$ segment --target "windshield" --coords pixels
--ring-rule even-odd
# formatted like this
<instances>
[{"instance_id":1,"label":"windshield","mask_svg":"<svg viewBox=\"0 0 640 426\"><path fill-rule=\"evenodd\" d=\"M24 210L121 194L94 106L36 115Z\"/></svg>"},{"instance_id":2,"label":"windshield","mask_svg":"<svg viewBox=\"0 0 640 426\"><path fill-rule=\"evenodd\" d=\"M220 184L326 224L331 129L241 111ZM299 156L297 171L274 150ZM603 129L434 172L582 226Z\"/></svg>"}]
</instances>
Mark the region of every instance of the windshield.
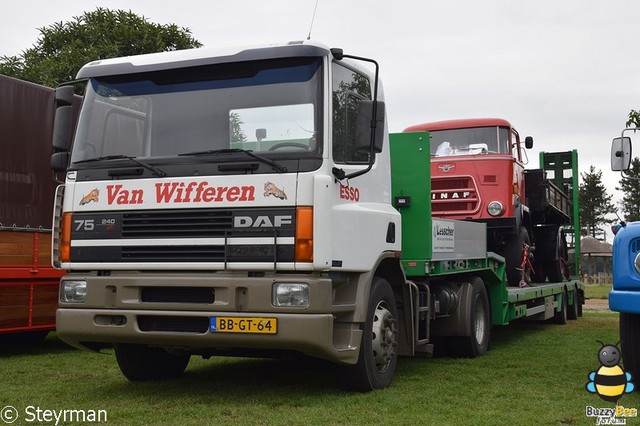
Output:
<instances>
[{"instance_id":1,"label":"windshield","mask_svg":"<svg viewBox=\"0 0 640 426\"><path fill-rule=\"evenodd\" d=\"M320 142L322 91L321 58L291 58L195 67L145 73L96 78L89 81L76 134L72 156L72 163L118 155L152 160L156 158L232 149L259 152L271 158L320 157L322 146Z\"/></svg>"},{"instance_id":2,"label":"windshield","mask_svg":"<svg viewBox=\"0 0 640 426\"><path fill-rule=\"evenodd\" d=\"M471 128L430 131L431 141L431 156L442 156L468 155L489 154L511 154L509 139L509 129L502 127L480 127L478 128Z\"/></svg>"}]
</instances>

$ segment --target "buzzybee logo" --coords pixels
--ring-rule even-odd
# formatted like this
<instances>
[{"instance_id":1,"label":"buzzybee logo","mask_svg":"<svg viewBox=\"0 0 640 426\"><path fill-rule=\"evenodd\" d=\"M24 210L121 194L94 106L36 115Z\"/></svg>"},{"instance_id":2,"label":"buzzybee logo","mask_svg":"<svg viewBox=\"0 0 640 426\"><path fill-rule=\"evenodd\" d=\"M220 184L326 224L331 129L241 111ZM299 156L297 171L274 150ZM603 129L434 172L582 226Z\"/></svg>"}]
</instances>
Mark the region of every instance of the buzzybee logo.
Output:
<instances>
[{"instance_id":1,"label":"buzzybee logo","mask_svg":"<svg viewBox=\"0 0 640 426\"><path fill-rule=\"evenodd\" d=\"M602 345L598 352L598 359L600 363L600 367L595 371L591 371L588 375L588 381L585 386L589 393L597 394L602 400L616 404L615 408L598 408L590 406L585 407L585 416L596 418L596 424L626 424L626 418L637 417L637 408L626 408L618 404L618 400L626 393L631 393L635 388L631 374L627 372L620 366L621 352L617 344L605 344L599 341L597 342Z\"/></svg>"}]
</instances>

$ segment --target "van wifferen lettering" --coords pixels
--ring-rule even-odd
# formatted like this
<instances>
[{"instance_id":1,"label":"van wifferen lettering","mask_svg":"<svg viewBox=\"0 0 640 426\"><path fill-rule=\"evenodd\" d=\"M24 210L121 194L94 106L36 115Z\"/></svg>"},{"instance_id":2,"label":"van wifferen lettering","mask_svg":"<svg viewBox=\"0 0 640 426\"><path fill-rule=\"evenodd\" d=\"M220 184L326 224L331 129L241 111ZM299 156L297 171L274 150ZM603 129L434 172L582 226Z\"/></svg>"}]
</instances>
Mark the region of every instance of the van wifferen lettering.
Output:
<instances>
[{"instance_id":1,"label":"van wifferen lettering","mask_svg":"<svg viewBox=\"0 0 640 426\"><path fill-rule=\"evenodd\" d=\"M167 182L155 184L155 200L157 204L170 203L210 203L227 201L228 202L243 202L255 200L255 188L253 185L243 186L211 186L207 181L193 182ZM144 189L125 189L122 184L116 184L114 185L107 185L107 201L108 205L132 205L143 204L146 195Z\"/></svg>"}]
</instances>

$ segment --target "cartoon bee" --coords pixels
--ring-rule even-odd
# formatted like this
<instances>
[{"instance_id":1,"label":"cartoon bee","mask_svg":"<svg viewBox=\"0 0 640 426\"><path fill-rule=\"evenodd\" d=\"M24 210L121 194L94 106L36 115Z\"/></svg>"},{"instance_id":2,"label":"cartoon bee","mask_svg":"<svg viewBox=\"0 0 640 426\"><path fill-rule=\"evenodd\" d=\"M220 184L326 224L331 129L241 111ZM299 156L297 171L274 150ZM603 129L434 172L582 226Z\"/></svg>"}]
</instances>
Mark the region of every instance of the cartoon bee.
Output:
<instances>
[{"instance_id":1,"label":"cartoon bee","mask_svg":"<svg viewBox=\"0 0 640 426\"><path fill-rule=\"evenodd\" d=\"M598 358L601 365L597 371L593 371L588 374L589 381L586 385L587 391L591 393L597 393L600 398L606 401L616 403L624 393L631 393L635 387L631 380L631 373L625 372L619 364L621 358L621 354L617 345L605 344L602 342L598 341L602 346L599 351Z\"/></svg>"}]
</instances>

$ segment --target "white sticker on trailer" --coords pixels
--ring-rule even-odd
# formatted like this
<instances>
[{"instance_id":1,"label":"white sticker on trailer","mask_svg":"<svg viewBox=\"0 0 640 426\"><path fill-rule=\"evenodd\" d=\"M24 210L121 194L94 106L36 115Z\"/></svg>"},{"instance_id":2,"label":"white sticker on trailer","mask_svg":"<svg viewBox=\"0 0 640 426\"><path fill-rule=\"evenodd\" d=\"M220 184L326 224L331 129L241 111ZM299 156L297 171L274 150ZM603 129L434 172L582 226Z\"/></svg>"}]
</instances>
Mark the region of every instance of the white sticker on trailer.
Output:
<instances>
[{"instance_id":1,"label":"white sticker on trailer","mask_svg":"<svg viewBox=\"0 0 640 426\"><path fill-rule=\"evenodd\" d=\"M455 250L455 223L441 220L433 219L432 226L432 231L433 253L452 252Z\"/></svg>"}]
</instances>

